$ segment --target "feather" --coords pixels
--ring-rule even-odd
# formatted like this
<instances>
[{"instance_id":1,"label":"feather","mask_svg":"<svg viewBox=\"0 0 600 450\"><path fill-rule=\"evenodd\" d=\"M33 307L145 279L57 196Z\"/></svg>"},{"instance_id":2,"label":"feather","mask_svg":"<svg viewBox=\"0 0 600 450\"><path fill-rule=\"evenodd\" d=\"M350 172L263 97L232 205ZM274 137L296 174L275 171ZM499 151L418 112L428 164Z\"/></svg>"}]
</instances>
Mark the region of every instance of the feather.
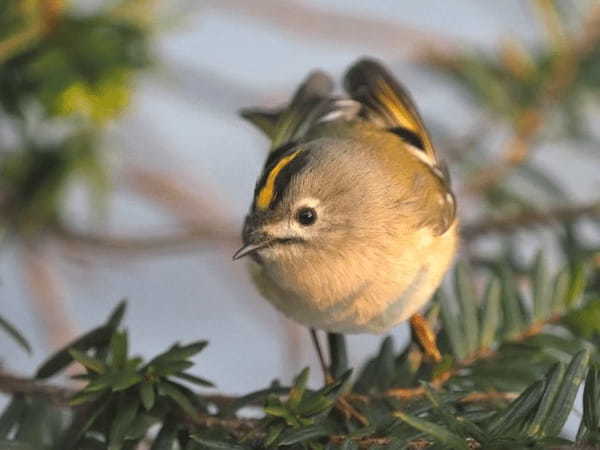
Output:
<instances>
[{"instance_id":1,"label":"feather","mask_svg":"<svg viewBox=\"0 0 600 450\"><path fill-rule=\"evenodd\" d=\"M276 127L283 110L281 109L276 109L272 110L257 108L245 108L240 111L241 116L259 129L270 139L272 139L276 131Z\"/></svg>"},{"instance_id":2,"label":"feather","mask_svg":"<svg viewBox=\"0 0 600 450\"><path fill-rule=\"evenodd\" d=\"M408 93L381 64L373 60L363 59L354 64L347 72L344 79L344 86L350 98L333 97L333 80L322 71L312 72L299 87L289 104L282 108L269 110L261 109L247 109L241 111L242 116L251 122L270 138L271 145L263 173L256 186L255 205L261 209L265 209L272 205L285 187L284 183L302 166L305 158L300 158L296 161L287 160L309 136L315 137L313 129L323 124L323 130L352 130L353 124L345 128L340 122L360 121L367 125L396 135L406 145L397 145L398 151L411 153L428 168L433 175L440 193L441 202L438 215L427 220L438 235L444 233L454 221L456 211L455 202L450 189L450 182L447 170L435 151L428 133L413 101ZM325 124L333 122L340 123L341 127L328 128Z\"/></svg>"},{"instance_id":3,"label":"feather","mask_svg":"<svg viewBox=\"0 0 600 450\"><path fill-rule=\"evenodd\" d=\"M296 92L289 105L285 108L268 112L264 110L242 110L241 115L262 130L271 140L271 152L290 142L300 140L321 117L331 112L333 82L328 75L320 71L315 71L309 75Z\"/></svg>"},{"instance_id":4,"label":"feather","mask_svg":"<svg viewBox=\"0 0 600 450\"><path fill-rule=\"evenodd\" d=\"M363 105L362 116L368 121L400 137L408 146L408 150L429 167L438 180L440 187L445 193L443 197L439 216L432 218L434 227L437 234L442 234L449 228L454 221L456 213L455 201L450 188L450 178L445 164L441 161L436 152L423 121L414 103L406 89L378 62L368 59L362 59L353 65L347 72L344 79L344 86L350 97Z\"/></svg>"},{"instance_id":5,"label":"feather","mask_svg":"<svg viewBox=\"0 0 600 450\"><path fill-rule=\"evenodd\" d=\"M363 114L371 121L383 128L388 129L403 138L407 143L416 147L425 152L427 159L431 161L431 166L440 165L440 161L430 139L429 135L413 101L405 88L378 62L368 59L363 59L353 65L346 74L344 81L345 89L351 97L365 106Z\"/></svg>"}]
</instances>

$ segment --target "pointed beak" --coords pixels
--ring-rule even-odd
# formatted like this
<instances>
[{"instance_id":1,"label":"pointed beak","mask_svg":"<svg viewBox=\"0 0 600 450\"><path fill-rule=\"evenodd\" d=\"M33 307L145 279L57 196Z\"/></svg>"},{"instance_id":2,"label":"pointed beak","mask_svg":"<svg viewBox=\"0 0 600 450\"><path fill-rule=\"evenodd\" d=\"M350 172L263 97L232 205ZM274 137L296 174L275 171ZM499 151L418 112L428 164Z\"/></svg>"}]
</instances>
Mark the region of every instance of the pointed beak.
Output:
<instances>
[{"instance_id":1,"label":"pointed beak","mask_svg":"<svg viewBox=\"0 0 600 450\"><path fill-rule=\"evenodd\" d=\"M255 211L248 214L245 220L242 235L242 240L244 245L235 252L232 258L235 261L251 254L271 244L274 239L262 229L264 217L259 217Z\"/></svg>"},{"instance_id":2,"label":"pointed beak","mask_svg":"<svg viewBox=\"0 0 600 450\"><path fill-rule=\"evenodd\" d=\"M267 246L269 244L269 240L257 243L250 243L243 246L237 250L233 256L233 260L237 260Z\"/></svg>"}]
</instances>

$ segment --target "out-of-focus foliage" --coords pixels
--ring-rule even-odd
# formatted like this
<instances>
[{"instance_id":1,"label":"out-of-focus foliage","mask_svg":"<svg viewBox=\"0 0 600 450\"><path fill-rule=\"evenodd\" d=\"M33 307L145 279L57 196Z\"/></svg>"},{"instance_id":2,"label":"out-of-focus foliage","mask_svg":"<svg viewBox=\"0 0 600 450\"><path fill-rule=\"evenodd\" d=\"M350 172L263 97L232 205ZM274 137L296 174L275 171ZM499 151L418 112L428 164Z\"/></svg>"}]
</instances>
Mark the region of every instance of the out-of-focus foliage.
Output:
<instances>
[{"instance_id":1,"label":"out-of-focus foliage","mask_svg":"<svg viewBox=\"0 0 600 450\"><path fill-rule=\"evenodd\" d=\"M0 103L7 114L17 117L24 117L32 103L39 102L45 117L68 116L101 123L116 117L128 103L130 92L130 79L134 72L145 67L149 62L146 38L144 31L132 23L116 20L107 15L75 16L64 15L56 26L26 50L4 61L0 77L0 90L4 93L0 98Z\"/></svg>"},{"instance_id":2,"label":"out-of-focus foliage","mask_svg":"<svg viewBox=\"0 0 600 450\"><path fill-rule=\"evenodd\" d=\"M74 176L84 174L95 189L104 189L107 182L106 176L97 145L96 136L90 132L83 131L79 134L70 135L59 143L37 144L32 142L28 148L9 153L2 161L3 176L0 181L0 185L5 197L3 204L4 226L9 227L11 231L17 231L28 234L59 221L64 191Z\"/></svg>"},{"instance_id":3,"label":"out-of-focus foliage","mask_svg":"<svg viewBox=\"0 0 600 450\"><path fill-rule=\"evenodd\" d=\"M83 179L98 199L105 195L108 187L108 175L101 144L103 125L118 117L130 101L133 80L137 72L150 64L149 29L113 13L119 4L84 14L69 11L60 1L2 0L0 34L0 117L14 138L0 143L1 226L12 232L28 234L42 231L60 221L66 186L76 178ZM16 34L24 37L17 47L8 45Z\"/></svg>"}]
</instances>

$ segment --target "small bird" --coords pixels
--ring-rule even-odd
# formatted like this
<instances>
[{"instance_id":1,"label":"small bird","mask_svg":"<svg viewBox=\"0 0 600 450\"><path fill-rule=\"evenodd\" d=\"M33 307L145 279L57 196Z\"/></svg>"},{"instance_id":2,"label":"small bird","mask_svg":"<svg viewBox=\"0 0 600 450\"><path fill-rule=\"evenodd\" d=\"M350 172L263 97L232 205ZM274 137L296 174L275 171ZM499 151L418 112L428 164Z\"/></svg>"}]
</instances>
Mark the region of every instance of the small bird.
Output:
<instances>
[{"instance_id":1,"label":"small bird","mask_svg":"<svg viewBox=\"0 0 600 450\"><path fill-rule=\"evenodd\" d=\"M384 333L412 316L418 339L439 359L433 336L417 313L429 300L452 263L458 244L456 205L447 170L435 150L422 120L408 93L379 62L363 58L348 69L343 82L347 96L334 96L332 79L320 70L310 74L286 107L278 110L245 109L241 114L265 133L271 141L271 148L255 188L252 205L243 225L243 246L234 254L234 259L251 256L250 272L261 294L286 316L311 328L316 343L315 329L338 333Z\"/></svg>"}]
</instances>

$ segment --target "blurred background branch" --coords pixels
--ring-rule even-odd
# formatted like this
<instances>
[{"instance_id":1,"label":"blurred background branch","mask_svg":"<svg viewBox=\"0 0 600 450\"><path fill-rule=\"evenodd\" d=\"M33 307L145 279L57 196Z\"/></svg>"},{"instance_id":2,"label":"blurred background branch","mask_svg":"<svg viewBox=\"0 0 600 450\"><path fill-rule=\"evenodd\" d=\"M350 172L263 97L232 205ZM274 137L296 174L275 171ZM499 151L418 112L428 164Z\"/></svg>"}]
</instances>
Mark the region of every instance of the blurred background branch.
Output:
<instances>
[{"instance_id":1,"label":"blurred background branch","mask_svg":"<svg viewBox=\"0 0 600 450\"><path fill-rule=\"evenodd\" d=\"M377 51L389 51L395 58L401 51L403 57L415 60L428 59L431 52L447 55L456 51L457 40L393 21L337 12L327 8L311 6L307 3L294 0L282 3L275 0L266 0L251 4L242 0L209 1L201 7L236 15L277 26L282 32L295 34L304 39L323 41L331 41L346 46L359 44L368 46Z\"/></svg>"},{"instance_id":2,"label":"blurred background branch","mask_svg":"<svg viewBox=\"0 0 600 450\"><path fill-rule=\"evenodd\" d=\"M168 252L196 252L201 247L212 246L224 244L232 248L239 242L239 233L233 233L221 232L212 228L202 229L201 228L160 236L122 237L115 235L109 235L95 234L57 227L53 231L58 239L64 240L66 244L82 246L87 250L92 250L113 253L117 256L122 253L132 256L137 254L144 257L153 252L161 253Z\"/></svg>"},{"instance_id":3,"label":"blurred background branch","mask_svg":"<svg viewBox=\"0 0 600 450\"><path fill-rule=\"evenodd\" d=\"M536 227L550 226L566 222L572 222L587 216L600 216L600 202L595 202L590 204L559 207L545 211L526 211L506 217L481 221L480 223L467 224L462 231L465 240L470 241L484 237L489 234L495 233L502 234L509 234L521 230L529 230Z\"/></svg>"}]
</instances>

